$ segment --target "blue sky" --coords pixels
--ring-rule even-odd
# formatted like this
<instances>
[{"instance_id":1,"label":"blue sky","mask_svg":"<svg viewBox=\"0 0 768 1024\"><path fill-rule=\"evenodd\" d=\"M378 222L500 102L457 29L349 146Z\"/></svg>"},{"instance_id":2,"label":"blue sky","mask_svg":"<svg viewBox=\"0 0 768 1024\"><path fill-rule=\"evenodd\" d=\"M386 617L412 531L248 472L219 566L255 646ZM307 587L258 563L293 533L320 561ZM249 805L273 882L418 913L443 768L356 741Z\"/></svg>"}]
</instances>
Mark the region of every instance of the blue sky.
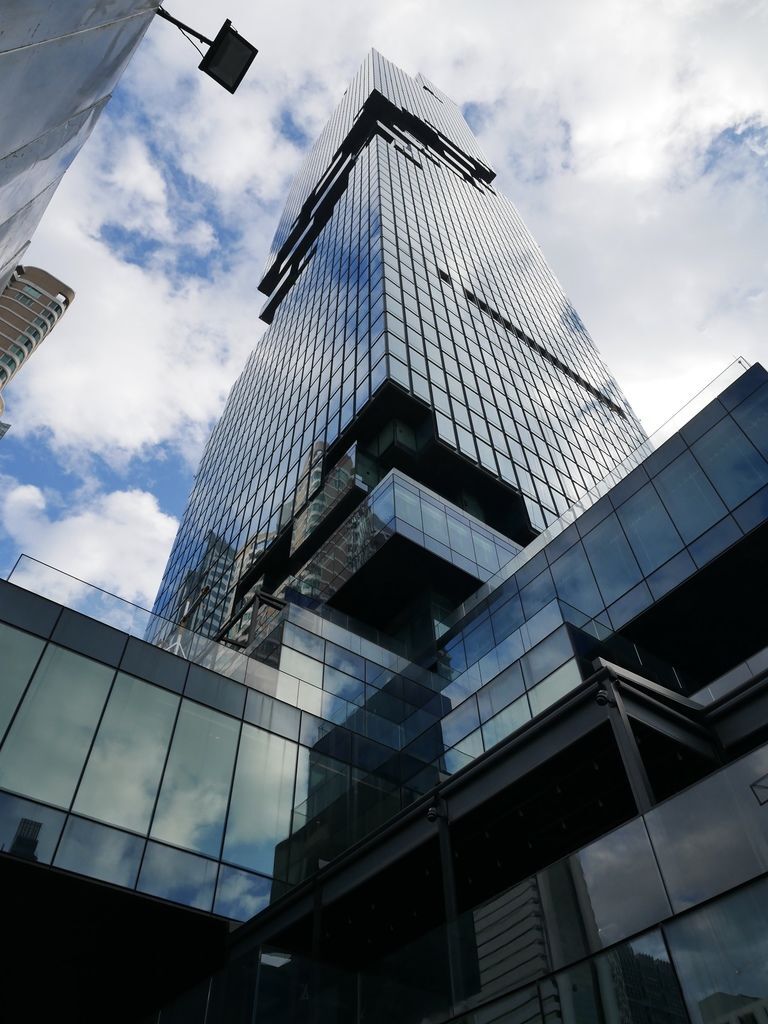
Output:
<instances>
[{"instance_id":1,"label":"blue sky","mask_svg":"<svg viewBox=\"0 0 768 1024\"><path fill-rule=\"evenodd\" d=\"M234 98L198 73L195 51L168 23L155 21L103 116L49 207L26 258L70 283L77 298L55 333L5 393L11 430L0 444L0 573L6 574L21 550L146 606L153 599L205 439L263 325L256 318L263 299L255 289L286 190L305 149L323 125L370 45L412 73L421 71L464 106L504 190L518 206L609 365L648 428L653 429L737 356L767 359L768 85L764 71L768 8L756 2L549 0L534 5L497 0L392 0L387 6L341 0L330 6L290 0L273 10L233 0L216 16L202 0L178 1L174 13L211 35L225 14L261 51Z\"/></svg>"}]
</instances>

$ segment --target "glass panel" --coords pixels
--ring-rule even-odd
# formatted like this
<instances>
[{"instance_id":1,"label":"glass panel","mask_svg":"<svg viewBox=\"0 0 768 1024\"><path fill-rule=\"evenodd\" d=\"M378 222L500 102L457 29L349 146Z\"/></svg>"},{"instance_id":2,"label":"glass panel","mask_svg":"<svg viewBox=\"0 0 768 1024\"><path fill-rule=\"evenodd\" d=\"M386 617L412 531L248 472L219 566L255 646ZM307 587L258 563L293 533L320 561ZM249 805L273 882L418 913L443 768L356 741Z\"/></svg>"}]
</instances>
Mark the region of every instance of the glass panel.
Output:
<instances>
[{"instance_id":1,"label":"glass panel","mask_svg":"<svg viewBox=\"0 0 768 1024\"><path fill-rule=\"evenodd\" d=\"M566 1024L669 1024L688 1024L675 973L669 959L661 933L656 931L615 948L556 975L552 981L542 984L542 995L548 1004L553 995L558 1009L551 1008L547 1018Z\"/></svg>"},{"instance_id":2,"label":"glass panel","mask_svg":"<svg viewBox=\"0 0 768 1024\"><path fill-rule=\"evenodd\" d=\"M582 680L576 661L572 659L543 681L528 692L532 714L536 715L550 706L566 694L581 684Z\"/></svg>"},{"instance_id":3,"label":"glass panel","mask_svg":"<svg viewBox=\"0 0 768 1024\"><path fill-rule=\"evenodd\" d=\"M179 701L178 696L127 675L119 673L111 694L74 803L74 811L140 832L147 832Z\"/></svg>"},{"instance_id":4,"label":"glass panel","mask_svg":"<svg viewBox=\"0 0 768 1024\"><path fill-rule=\"evenodd\" d=\"M606 604L610 604L640 580L642 575L615 514L608 517L588 534L583 541L600 590Z\"/></svg>"},{"instance_id":5,"label":"glass panel","mask_svg":"<svg viewBox=\"0 0 768 1024\"><path fill-rule=\"evenodd\" d=\"M136 836L74 817L69 817L54 863L58 867L123 886L133 888L138 872L145 840Z\"/></svg>"},{"instance_id":6,"label":"glass panel","mask_svg":"<svg viewBox=\"0 0 768 1024\"><path fill-rule=\"evenodd\" d=\"M540 873L538 881L546 918L550 952L555 967L571 962L634 934L670 916L671 910L643 820L636 819L596 841L577 853Z\"/></svg>"},{"instance_id":7,"label":"glass panel","mask_svg":"<svg viewBox=\"0 0 768 1024\"><path fill-rule=\"evenodd\" d=\"M213 912L238 921L249 920L269 904L272 883L271 879L222 864L219 875Z\"/></svg>"},{"instance_id":8,"label":"glass panel","mask_svg":"<svg viewBox=\"0 0 768 1024\"><path fill-rule=\"evenodd\" d=\"M487 722L481 726L484 743L487 749L513 733L532 718L527 696L523 696L511 704Z\"/></svg>"},{"instance_id":9,"label":"glass panel","mask_svg":"<svg viewBox=\"0 0 768 1024\"><path fill-rule=\"evenodd\" d=\"M763 880L669 924L665 929L670 949L692 1020L696 1024L764 1024L768 1002L768 878Z\"/></svg>"},{"instance_id":10,"label":"glass panel","mask_svg":"<svg viewBox=\"0 0 768 1024\"><path fill-rule=\"evenodd\" d=\"M396 484L395 491L395 504L397 516L410 525L418 529L422 529L421 510L421 504L417 495L406 489Z\"/></svg>"},{"instance_id":11,"label":"glass panel","mask_svg":"<svg viewBox=\"0 0 768 1024\"><path fill-rule=\"evenodd\" d=\"M494 646L494 640L490 620L487 618L469 633L464 636L464 642L468 664L472 664L478 660Z\"/></svg>"},{"instance_id":12,"label":"glass panel","mask_svg":"<svg viewBox=\"0 0 768 1024\"><path fill-rule=\"evenodd\" d=\"M322 687L323 669L322 663L288 647L282 647L280 657L280 670L286 672L295 677L318 687Z\"/></svg>"},{"instance_id":13,"label":"glass panel","mask_svg":"<svg viewBox=\"0 0 768 1024\"><path fill-rule=\"evenodd\" d=\"M644 573L649 573L664 563L683 547L682 541L653 486L648 483L620 507L617 513L620 519L636 557Z\"/></svg>"},{"instance_id":14,"label":"glass panel","mask_svg":"<svg viewBox=\"0 0 768 1024\"><path fill-rule=\"evenodd\" d=\"M244 724L238 756L224 846L224 857L240 865L271 875L275 872L276 849L289 835L293 802L293 794L297 757L297 745L280 737Z\"/></svg>"},{"instance_id":15,"label":"glass panel","mask_svg":"<svg viewBox=\"0 0 768 1024\"><path fill-rule=\"evenodd\" d=\"M729 508L734 508L768 481L768 464L731 419L727 417L710 430L690 447Z\"/></svg>"},{"instance_id":16,"label":"glass panel","mask_svg":"<svg viewBox=\"0 0 768 1024\"><path fill-rule=\"evenodd\" d=\"M395 514L394 505L394 489L392 485L389 485L380 492L376 492L371 505L371 511L373 515L379 522L382 527L393 519Z\"/></svg>"},{"instance_id":17,"label":"glass panel","mask_svg":"<svg viewBox=\"0 0 768 1024\"><path fill-rule=\"evenodd\" d=\"M760 450L764 457L768 458L768 385L763 385L736 408L732 414L734 418L756 447Z\"/></svg>"},{"instance_id":18,"label":"glass panel","mask_svg":"<svg viewBox=\"0 0 768 1024\"><path fill-rule=\"evenodd\" d=\"M324 672L324 686L325 690L353 703L361 703L364 696L365 685L363 681L348 675L330 666L326 666Z\"/></svg>"},{"instance_id":19,"label":"glass panel","mask_svg":"<svg viewBox=\"0 0 768 1024\"><path fill-rule=\"evenodd\" d=\"M557 596L550 571L546 569L520 590L520 597L526 617L531 618L546 605Z\"/></svg>"},{"instance_id":20,"label":"glass panel","mask_svg":"<svg viewBox=\"0 0 768 1024\"><path fill-rule=\"evenodd\" d=\"M597 614L605 607L581 543L577 543L553 563L551 571L560 599L591 617Z\"/></svg>"},{"instance_id":21,"label":"glass panel","mask_svg":"<svg viewBox=\"0 0 768 1024\"><path fill-rule=\"evenodd\" d=\"M66 817L64 813L6 794L0 794L0 851L19 857L45 864L50 863Z\"/></svg>"},{"instance_id":22,"label":"glass panel","mask_svg":"<svg viewBox=\"0 0 768 1024\"><path fill-rule=\"evenodd\" d=\"M168 848L148 841L137 888L141 891L204 910L211 910L217 867L216 862L188 853Z\"/></svg>"},{"instance_id":23,"label":"glass panel","mask_svg":"<svg viewBox=\"0 0 768 1024\"><path fill-rule=\"evenodd\" d=\"M514 594L505 604L493 611L491 617L493 625L493 632L497 641L500 641L521 625L525 618L519 596Z\"/></svg>"},{"instance_id":24,"label":"glass panel","mask_svg":"<svg viewBox=\"0 0 768 1024\"><path fill-rule=\"evenodd\" d=\"M512 665L488 684L478 691L477 696L481 720L485 721L501 710L524 692L524 686L521 667L518 661Z\"/></svg>"},{"instance_id":25,"label":"glass panel","mask_svg":"<svg viewBox=\"0 0 768 1024\"><path fill-rule=\"evenodd\" d=\"M526 685L530 688L549 675L566 661L574 656L573 648L567 626L562 626L541 642L534 647L523 657L521 662Z\"/></svg>"},{"instance_id":26,"label":"glass panel","mask_svg":"<svg viewBox=\"0 0 768 1024\"><path fill-rule=\"evenodd\" d=\"M768 745L751 753L655 808L646 815L647 826L674 911L680 912L735 886L768 871L768 821L761 798L768 783Z\"/></svg>"},{"instance_id":27,"label":"glass panel","mask_svg":"<svg viewBox=\"0 0 768 1024\"><path fill-rule=\"evenodd\" d=\"M447 518L451 549L474 561L474 550L471 532L468 526L449 515Z\"/></svg>"},{"instance_id":28,"label":"glass panel","mask_svg":"<svg viewBox=\"0 0 768 1024\"><path fill-rule=\"evenodd\" d=\"M288 622L284 625L283 638L284 643L297 650L318 660L322 660L324 653L324 639L292 623Z\"/></svg>"},{"instance_id":29,"label":"glass panel","mask_svg":"<svg viewBox=\"0 0 768 1024\"><path fill-rule=\"evenodd\" d=\"M113 670L80 655L49 644L0 753L0 786L60 806L69 806L114 674Z\"/></svg>"},{"instance_id":30,"label":"glass panel","mask_svg":"<svg viewBox=\"0 0 768 1024\"><path fill-rule=\"evenodd\" d=\"M478 564L492 572L496 572L499 567L499 555L496 547L489 539L472 530L473 541L475 550L475 557Z\"/></svg>"},{"instance_id":31,"label":"glass panel","mask_svg":"<svg viewBox=\"0 0 768 1024\"><path fill-rule=\"evenodd\" d=\"M152 826L152 836L215 856L219 854L239 728L239 723L218 712L183 700Z\"/></svg>"},{"instance_id":32,"label":"glass panel","mask_svg":"<svg viewBox=\"0 0 768 1024\"><path fill-rule=\"evenodd\" d=\"M444 544L449 545L449 539L446 515L444 511L435 507L427 502L423 502L422 506L423 524L424 532Z\"/></svg>"},{"instance_id":33,"label":"glass panel","mask_svg":"<svg viewBox=\"0 0 768 1024\"><path fill-rule=\"evenodd\" d=\"M44 641L4 624L0 624L0 738L5 731L33 671L44 645Z\"/></svg>"},{"instance_id":34,"label":"glass panel","mask_svg":"<svg viewBox=\"0 0 768 1024\"><path fill-rule=\"evenodd\" d=\"M453 746L479 726L479 721L477 704L474 698L470 698L442 719L441 725L444 743L448 748Z\"/></svg>"},{"instance_id":35,"label":"glass panel","mask_svg":"<svg viewBox=\"0 0 768 1024\"><path fill-rule=\"evenodd\" d=\"M653 482L683 539L687 543L693 540L725 515L726 509L713 487L690 452L685 452L657 475Z\"/></svg>"},{"instance_id":36,"label":"glass panel","mask_svg":"<svg viewBox=\"0 0 768 1024\"><path fill-rule=\"evenodd\" d=\"M245 713L246 720L257 725L290 739L298 740L300 724L300 710L252 689L248 694L246 702Z\"/></svg>"}]
</instances>

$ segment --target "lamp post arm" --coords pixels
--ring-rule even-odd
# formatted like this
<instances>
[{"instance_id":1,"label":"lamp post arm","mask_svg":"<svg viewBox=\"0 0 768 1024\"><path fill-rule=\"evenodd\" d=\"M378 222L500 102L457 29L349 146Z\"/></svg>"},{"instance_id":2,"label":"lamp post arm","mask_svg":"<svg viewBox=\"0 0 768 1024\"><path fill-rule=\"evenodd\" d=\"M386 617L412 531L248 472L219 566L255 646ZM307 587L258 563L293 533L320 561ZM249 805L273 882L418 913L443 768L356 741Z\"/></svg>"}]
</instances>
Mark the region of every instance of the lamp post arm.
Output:
<instances>
[{"instance_id":1,"label":"lamp post arm","mask_svg":"<svg viewBox=\"0 0 768 1024\"><path fill-rule=\"evenodd\" d=\"M156 8L157 15L173 24L182 30L194 36L199 40L208 46L212 46L212 41L181 21L172 16L161 7Z\"/></svg>"}]
</instances>

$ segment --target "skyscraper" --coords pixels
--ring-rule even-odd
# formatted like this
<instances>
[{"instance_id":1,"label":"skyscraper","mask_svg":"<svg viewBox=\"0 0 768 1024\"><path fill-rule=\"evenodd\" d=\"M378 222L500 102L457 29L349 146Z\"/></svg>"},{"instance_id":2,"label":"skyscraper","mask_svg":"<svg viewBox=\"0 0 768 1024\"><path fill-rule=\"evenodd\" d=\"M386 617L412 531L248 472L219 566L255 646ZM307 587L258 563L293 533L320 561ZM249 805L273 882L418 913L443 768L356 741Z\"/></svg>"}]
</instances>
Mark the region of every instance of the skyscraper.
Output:
<instances>
[{"instance_id":1,"label":"skyscraper","mask_svg":"<svg viewBox=\"0 0 768 1024\"><path fill-rule=\"evenodd\" d=\"M74 291L50 274L38 268L17 266L0 297L0 388L1 392L41 343L48 336L74 299ZM3 413L4 403L0 393L0 413Z\"/></svg>"},{"instance_id":2,"label":"skyscraper","mask_svg":"<svg viewBox=\"0 0 768 1024\"><path fill-rule=\"evenodd\" d=\"M156 612L177 620L189 598L190 573L221 596L199 601L191 625L213 637L238 628L234 618L256 589L350 609L376 627L402 634L404 619L433 620L556 518L644 439L644 432L513 206L493 185L494 174L455 103L422 76L410 77L372 50L306 159L292 186L259 288L269 297L261 315L269 324L235 386L205 452L156 603ZM330 580L331 564L368 561L377 527L370 516L349 519L355 505L376 506L377 486L392 468L463 513L452 533L423 544L411 536L399 560L401 591L396 613L390 600L361 600L373 577ZM212 535L233 554L203 574ZM407 586L408 567L432 565L429 587ZM425 626L409 639L422 642L431 632ZM476 530L475 543L465 531L469 520Z\"/></svg>"}]
</instances>

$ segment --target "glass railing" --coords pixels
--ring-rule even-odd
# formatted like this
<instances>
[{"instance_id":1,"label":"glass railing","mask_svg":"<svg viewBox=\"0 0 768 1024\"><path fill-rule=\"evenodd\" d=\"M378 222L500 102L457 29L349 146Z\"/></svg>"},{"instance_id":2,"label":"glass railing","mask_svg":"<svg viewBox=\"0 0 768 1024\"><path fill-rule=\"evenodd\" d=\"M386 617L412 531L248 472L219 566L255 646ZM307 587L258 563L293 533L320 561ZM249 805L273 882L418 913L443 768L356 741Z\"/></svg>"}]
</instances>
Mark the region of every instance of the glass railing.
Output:
<instances>
[{"instance_id":1,"label":"glass railing","mask_svg":"<svg viewBox=\"0 0 768 1024\"><path fill-rule=\"evenodd\" d=\"M253 653L246 654L183 627L124 599L78 579L26 555L21 555L8 578L8 582L49 599L63 606L183 658L188 661L297 707L336 725L345 725L359 732L360 706L259 660ZM274 614L273 629L289 618L297 616L289 606ZM298 617L314 614L298 609Z\"/></svg>"},{"instance_id":2,"label":"glass railing","mask_svg":"<svg viewBox=\"0 0 768 1024\"><path fill-rule=\"evenodd\" d=\"M444 633L451 628L502 584L529 562L552 541L677 432L691 419L750 368L750 364L740 356L642 443L632 454L618 464L600 481L561 516L516 555L453 612L446 621Z\"/></svg>"}]
</instances>

